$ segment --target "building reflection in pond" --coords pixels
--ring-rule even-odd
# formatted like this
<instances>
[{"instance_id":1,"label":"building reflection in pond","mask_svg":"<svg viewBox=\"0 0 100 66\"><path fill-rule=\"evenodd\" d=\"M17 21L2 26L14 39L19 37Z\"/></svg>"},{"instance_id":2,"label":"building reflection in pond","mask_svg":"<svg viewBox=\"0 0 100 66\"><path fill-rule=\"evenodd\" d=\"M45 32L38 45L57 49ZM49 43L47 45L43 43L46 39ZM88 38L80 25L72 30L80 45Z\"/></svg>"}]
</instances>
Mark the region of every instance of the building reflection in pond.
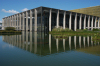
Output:
<instances>
[{"instance_id":1,"label":"building reflection in pond","mask_svg":"<svg viewBox=\"0 0 100 66\"><path fill-rule=\"evenodd\" d=\"M74 36L74 44L76 50L76 36ZM70 38L71 38L71 37L70 36ZM71 42L71 41L70 40L70 42Z\"/></svg>"},{"instance_id":2,"label":"building reflection in pond","mask_svg":"<svg viewBox=\"0 0 100 66\"><path fill-rule=\"evenodd\" d=\"M65 51L65 39L63 39L63 43L64 53Z\"/></svg>"},{"instance_id":3,"label":"building reflection in pond","mask_svg":"<svg viewBox=\"0 0 100 66\"><path fill-rule=\"evenodd\" d=\"M79 45L81 49L81 36L79 36Z\"/></svg>"},{"instance_id":4,"label":"building reflection in pond","mask_svg":"<svg viewBox=\"0 0 100 66\"><path fill-rule=\"evenodd\" d=\"M34 32L34 52L36 55L37 51L37 32Z\"/></svg>"},{"instance_id":5,"label":"building reflection in pond","mask_svg":"<svg viewBox=\"0 0 100 66\"><path fill-rule=\"evenodd\" d=\"M85 37L83 37L83 41L84 47L85 49Z\"/></svg>"},{"instance_id":6,"label":"building reflection in pond","mask_svg":"<svg viewBox=\"0 0 100 66\"><path fill-rule=\"evenodd\" d=\"M22 35L12 35L6 36L8 35L3 36L2 40L5 42L6 42L12 45L23 49L35 54L44 56L47 55L53 54L56 53L64 52L72 50L76 50L82 48L80 49L85 48L87 48L87 46L89 50L89 46L90 47L96 47L92 45L97 45L98 47L99 43L100 42L96 42L92 41L92 37L90 36L85 37L83 36L70 36L66 39L61 39L55 38L50 34L48 35L44 33L32 32L22 32Z\"/></svg>"},{"instance_id":7,"label":"building reflection in pond","mask_svg":"<svg viewBox=\"0 0 100 66\"><path fill-rule=\"evenodd\" d=\"M51 55L51 34L49 34L49 49Z\"/></svg>"}]
</instances>

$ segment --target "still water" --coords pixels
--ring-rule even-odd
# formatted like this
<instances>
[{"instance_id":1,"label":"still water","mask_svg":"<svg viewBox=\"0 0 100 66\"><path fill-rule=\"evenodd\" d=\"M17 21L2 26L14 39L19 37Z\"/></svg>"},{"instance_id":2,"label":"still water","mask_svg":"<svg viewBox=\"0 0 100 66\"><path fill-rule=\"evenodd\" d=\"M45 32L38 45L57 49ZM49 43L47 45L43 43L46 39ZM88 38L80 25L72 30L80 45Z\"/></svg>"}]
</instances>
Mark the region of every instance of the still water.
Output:
<instances>
[{"instance_id":1,"label":"still water","mask_svg":"<svg viewBox=\"0 0 100 66\"><path fill-rule=\"evenodd\" d=\"M0 36L0 66L100 66L100 43L95 41L92 41L92 36L69 36L69 37L65 39L61 39L55 38L50 34L49 35L44 33L32 32L22 32L22 34L20 35L4 35Z\"/></svg>"}]
</instances>

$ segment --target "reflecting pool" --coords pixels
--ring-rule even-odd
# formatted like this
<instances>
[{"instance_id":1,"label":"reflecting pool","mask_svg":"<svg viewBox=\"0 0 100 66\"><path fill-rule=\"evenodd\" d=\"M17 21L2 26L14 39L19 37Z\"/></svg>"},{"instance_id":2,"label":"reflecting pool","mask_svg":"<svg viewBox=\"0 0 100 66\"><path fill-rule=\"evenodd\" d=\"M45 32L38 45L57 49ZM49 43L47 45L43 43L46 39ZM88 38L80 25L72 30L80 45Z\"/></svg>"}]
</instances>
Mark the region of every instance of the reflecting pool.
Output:
<instances>
[{"instance_id":1,"label":"reflecting pool","mask_svg":"<svg viewBox=\"0 0 100 66\"><path fill-rule=\"evenodd\" d=\"M42 33L38 32L22 32L22 34L20 35L1 35L0 38L0 66L34 66L32 65L37 66L100 66L100 43L95 41L92 41L92 36L68 36L68 37L64 39L58 38L53 37L51 34Z\"/></svg>"}]
</instances>

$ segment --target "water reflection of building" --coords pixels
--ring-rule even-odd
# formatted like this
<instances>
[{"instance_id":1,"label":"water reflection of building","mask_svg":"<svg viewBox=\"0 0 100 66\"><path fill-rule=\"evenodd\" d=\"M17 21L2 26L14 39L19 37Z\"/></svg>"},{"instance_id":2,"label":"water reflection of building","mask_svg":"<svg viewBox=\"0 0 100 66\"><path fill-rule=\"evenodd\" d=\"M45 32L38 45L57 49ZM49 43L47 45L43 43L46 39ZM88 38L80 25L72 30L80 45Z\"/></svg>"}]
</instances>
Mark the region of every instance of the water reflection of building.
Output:
<instances>
[{"instance_id":1,"label":"water reflection of building","mask_svg":"<svg viewBox=\"0 0 100 66\"><path fill-rule=\"evenodd\" d=\"M52 34L46 35L43 34L45 33L40 33L36 32L32 33L33 32L22 32L22 35L14 35L6 36L8 35L3 36L3 41L4 41L12 45L28 51L35 54L41 55L43 56L52 54L57 53L69 51L73 50L77 50L79 51L81 49L92 47L96 47L96 45L99 45L99 42L92 41L92 37L90 36L85 37L83 36L77 36L79 37L75 36L69 36L69 38L65 39L55 39L55 38L50 35Z\"/></svg>"}]
</instances>

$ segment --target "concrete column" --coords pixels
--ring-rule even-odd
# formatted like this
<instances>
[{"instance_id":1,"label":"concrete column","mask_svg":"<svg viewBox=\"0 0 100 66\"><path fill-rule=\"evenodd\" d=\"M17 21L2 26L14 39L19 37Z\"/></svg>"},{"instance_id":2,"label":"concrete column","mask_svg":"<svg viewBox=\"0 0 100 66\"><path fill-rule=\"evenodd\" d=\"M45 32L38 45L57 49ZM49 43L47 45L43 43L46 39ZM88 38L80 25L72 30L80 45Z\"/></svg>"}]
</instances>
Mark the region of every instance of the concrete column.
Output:
<instances>
[{"instance_id":1,"label":"concrete column","mask_svg":"<svg viewBox=\"0 0 100 66\"><path fill-rule=\"evenodd\" d=\"M51 34L49 34L49 49L51 55Z\"/></svg>"},{"instance_id":2,"label":"concrete column","mask_svg":"<svg viewBox=\"0 0 100 66\"><path fill-rule=\"evenodd\" d=\"M4 22L3 26L4 26L3 28L5 29L5 18L4 17Z\"/></svg>"},{"instance_id":3,"label":"concrete column","mask_svg":"<svg viewBox=\"0 0 100 66\"><path fill-rule=\"evenodd\" d=\"M17 31L19 27L18 22L19 22L18 17L18 13L17 16Z\"/></svg>"},{"instance_id":4,"label":"concrete column","mask_svg":"<svg viewBox=\"0 0 100 66\"><path fill-rule=\"evenodd\" d=\"M7 28L9 26L8 23L9 21L7 16Z\"/></svg>"},{"instance_id":5,"label":"concrete column","mask_svg":"<svg viewBox=\"0 0 100 66\"><path fill-rule=\"evenodd\" d=\"M77 12L75 16L74 27L74 31L76 31L77 27Z\"/></svg>"},{"instance_id":6,"label":"concrete column","mask_svg":"<svg viewBox=\"0 0 100 66\"><path fill-rule=\"evenodd\" d=\"M97 16L95 19L95 30L97 26Z\"/></svg>"},{"instance_id":7,"label":"concrete column","mask_svg":"<svg viewBox=\"0 0 100 66\"><path fill-rule=\"evenodd\" d=\"M3 27L5 30L5 17L4 20L4 27Z\"/></svg>"},{"instance_id":8,"label":"concrete column","mask_svg":"<svg viewBox=\"0 0 100 66\"><path fill-rule=\"evenodd\" d=\"M79 27L79 29L81 29L82 17L82 13L80 16Z\"/></svg>"},{"instance_id":9,"label":"concrete column","mask_svg":"<svg viewBox=\"0 0 100 66\"><path fill-rule=\"evenodd\" d=\"M9 28L10 26L10 16L9 18Z\"/></svg>"},{"instance_id":10,"label":"concrete column","mask_svg":"<svg viewBox=\"0 0 100 66\"><path fill-rule=\"evenodd\" d=\"M9 27L9 17L7 17L7 27Z\"/></svg>"},{"instance_id":11,"label":"concrete column","mask_svg":"<svg viewBox=\"0 0 100 66\"><path fill-rule=\"evenodd\" d=\"M7 21L6 17L4 23L5 21L5 28L7 26L6 19Z\"/></svg>"},{"instance_id":12,"label":"concrete column","mask_svg":"<svg viewBox=\"0 0 100 66\"><path fill-rule=\"evenodd\" d=\"M57 17L56 28L60 27L59 26L59 9L57 12Z\"/></svg>"},{"instance_id":13,"label":"concrete column","mask_svg":"<svg viewBox=\"0 0 100 66\"><path fill-rule=\"evenodd\" d=\"M37 31L37 10L35 8L35 18L34 25L35 23L34 27L34 31Z\"/></svg>"},{"instance_id":14,"label":"concrete column","mask_svg":"<svg viewBox=\"0 0 100 66\"><path fill-rule=\"evenodd\" d=\"M5 28L7 25L7 18L5 18Z\"/></svg>"},{"instance_id":15,"label":"concrete column","mask_svg":"<svg viewBox=\"0 0 100 66\"><path fill-rule=\"evenodd\" d=\"M70 12L69 24L69 28L71 31L71 24L72 12Z\"/></svg>"},{"instance_id":16,"label":"concrete column","mask_svg":"<svg viewBox=\"0 0 100 66\"><path fill-rule=\"evenodd\" d=\"M14 26L15 28L14 24L15 22L14 19L15 20L13 15L13 28Z\"/></svg>"},{"instance_id":17,"label":"concrete column","mask_svg":"<svg viewBox=\"0 0 100 66\"><path fill-rule=\"evenodd\" d=\"M7 26L5 27L8 27L8 16L6 19L6 24Z\"/></svg>"},{"instance_id":18,"label":"concrete column","mask_svg":"<svg viewBox=\"0 0 100 66\"><path fill-rule=\"evenodd\" d=\"M21 14L19 14L19 28L21 31Z\"/></svg>"},{"instance_id":19,"label":"concrete column","mask_svg":"<svg viewBox=\"0 0 100 66\"><path fill-rule=\"evenodd\" d=\"M2 19L2 23L3 21L2 26L3 31L4 29L5 23L5 19L6 18Z\"/></svg>"},{"instance_id":20,"label":"concrete column","mask_svg":"<svg viewBox=\"0 0 100 66\"><path fill-rule=\"evenodd\" d=\"M10 17L10 28L11 26L11 15Z\"/></svg>"},{"instance_id":21,"label":"concrete column","mask_svg":"<svg viewBox=\"0 0 100 66\"><path fill-rule=\"evenodd\" d=\"M2 19L2 30L4 30L4 19Z\"/></svg>"},{"instance_id":22,"label":"concrete column","mask_svg":"<svg viewBox=\"0 0 100 66\"><path fill-rule=\"evenodd\" d=\"M14 25L14 20L12 15L12 28Z\"/></svg>"},{"instance_id":23,"label":"concrete column","mask_svg":"<svg viewBox=\"0 0 100 66\"><path fill-rule=\"evenodd\" d=\"M12 27L12 16L10 16L11 18L10 26Z\"/></svg>"},{"instance_id":24,"label":"concrete column","mask_svg":"<svg viewBox=\"0 0 100 66\"><path fill-rule=\"evenodd\" d=\"M13 16L13 27L15 27L15 16Z\"/></svg>"},{"instance_id":25,"label":"concrete column","mask_svg":"<svg viewBox=\"0 0 100 66\"><path fill-rule=\"evenodd\" d=\"M84 29L86 29L86 16L85 14L84 21Z\"/></svg>"},{"instance_id":26,"label":"concrete column","mask_svg":"<svg viewBox=\"0 0 100 66\"><path fill-rule=\"evenodd\" d=\"M90 15L88 18L88 30L90 26Z\"/></svg>"},{"instance_id":27,"label":"concrete column","mask_svg":"<svg viewBox=\"0 0 100 66\"><path fill-rule=\"evenodd\" d=\"M6 16L6 27L8 27L8 18Z\"/></svg>"},{"instance_id":28,"label":"concrete column","mask_svg":"<svg viewBox=\"0 0 100 66\"><path fill-rule=\"evenodd\" d=\"M14 15L14 26L16 30L16 15Z\"/></svg>"},{"instance_id":29,"label":"concrete column","mask_svg":"<svg viewBox=\"0 0 100 66\"><path fill-rule=\"evenodd\" d=\"M28 12L26 10L26 31L28 31Z\"/></svg>"},{"instance_id":30,"label":"concrete column","mask_svg":"<svg viewBox=\"0 0 100 66\"><path fill-rule=\"evenodd\" d=\"M98 30L99 28L100 17L98 20Z\"/></svg>"},{"instance_id":31,"label":"concrete column","mask_svg":"<svg viewBox=\"0 0 100 66\"><path fill-rule=\"evenodd\" d=\"M51 20L52 22L51 18L52 14L52 9L50 9L49 14L49 31L51 31Z\"/></svg>"},{"instance_id":32,"label":"concrete column","mask_svg":"<svg viewBox=\"0 0 100 66\"><path fill-rule=\"evenodd\" d=\"M5 30L6 22L6 17L4 20L4 28Z\"/></svg>"},{"instance_id":33,"label":"concrete column","mask_svg":"<svg viewBox=\"0 0 100 66\"><path fill-rule=\"evenodd\" d=\"M69 47L71 51L71 36L69 36Z\"/></svg>"},{"instance_id":34,"label":"concrete column","mask_svg":"<svg viewBox=\"0 0 100 66\"><path fill-rule=\"evenodd\" d=\"M63 29L65 29L66 21L66 11L64 12L63 21Z\"/></svg>"},{"instance_id":35,"label":"concrete column","mask_svg":"<svg viewBox=\"0 0 100 66\"><path fill-rule=\"evenodd\" d=\"M6 22L6 17L4 20L4 28L5 30Z\"/></svg>"},{"instance_id":36,"label":"concrete column","mask_svg":"<svg viewBox=\"0 0 100 66\"><path fill-rule=\"evenodd\" d=\"M30 9L30 31L32 31L32 11Z\"/></svg>"},{"instance_id":37,"label":"concrete column","mask_svg":"<svg viewBox=\"0 0 100 66\"><path fill-rule=\"evenodd\" d=\"M93 18L95 17L92 16L91 26L91 30L93 30Z\"/></svg>"},{"instance_id":38,"label":"concrete column","mask_svg":"<svg viewBox=\"0 0 100 66\"><path fill-rule=\"evenodd\" d=\"M24 13L22 13L23 17L22 15L23 23L23 30L25 30L25 22L24 15L25 17Z\"/></svg>"}]
</instances>

